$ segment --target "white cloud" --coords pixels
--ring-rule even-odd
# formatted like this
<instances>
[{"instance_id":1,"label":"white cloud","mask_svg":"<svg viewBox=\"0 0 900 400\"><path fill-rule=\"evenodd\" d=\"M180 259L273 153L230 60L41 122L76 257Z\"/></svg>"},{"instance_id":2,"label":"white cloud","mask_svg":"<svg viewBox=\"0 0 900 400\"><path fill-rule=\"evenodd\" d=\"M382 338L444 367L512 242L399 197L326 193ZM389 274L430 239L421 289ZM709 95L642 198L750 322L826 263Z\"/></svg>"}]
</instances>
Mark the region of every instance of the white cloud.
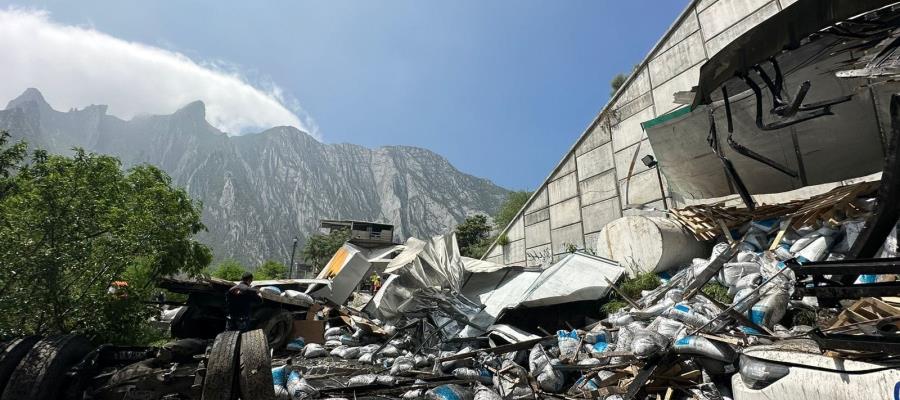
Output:
<instances>
[{"instance_id":1,"label":"white cloud","mask_svg":"<svg viewBox=\"0 0 900 400\"><path fill-rule=\"evenodd\" d=\"M195 100L203 100L207 107L207 118L212 125L231 134L288 124L317 135L315 125L293 99L285 97L282 89L271 83L260 89L250 84L233 68L218 68L213 62L198 63L182 54L138 43L125 41L90 28L61 25L50 20L46 12L16 9L7 9L0 12L0 105L17 96L28 87L37 87L55 109L65 110L96 104L109 104L109 113L126 119L141 114L168 114Z\"/></svg>"}]
</instances>

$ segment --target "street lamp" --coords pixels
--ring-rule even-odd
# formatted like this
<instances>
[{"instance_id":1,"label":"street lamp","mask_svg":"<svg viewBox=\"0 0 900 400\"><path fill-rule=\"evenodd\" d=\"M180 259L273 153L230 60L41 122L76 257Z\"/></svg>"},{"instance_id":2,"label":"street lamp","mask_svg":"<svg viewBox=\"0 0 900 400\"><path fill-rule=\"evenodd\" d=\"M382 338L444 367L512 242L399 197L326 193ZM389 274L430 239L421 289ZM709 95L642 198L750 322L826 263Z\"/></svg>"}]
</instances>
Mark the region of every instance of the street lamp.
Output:
<instances>
[{"instance_id":1,"label":"street lamp","mask_svg":"<svg viewBox=\"0 0 900 400\"><path fill-rule=\"evenodd\" d=\"M662 181L660 170L658 166L658 161L654 159L653 155L648 154L644 156L641 160L646 167L651 168L655 168L657 174L659 187L664 208L666 211L668 208L665 193L663 186Z\"/></svg>"},{"instance_id":2,"label":"street lamp","mask_svg":"<svg viewBox=\"0 0 900 400\"><path fill-rule=\"evenodd\" d=\"M293 244L290 263L289 270L288 279L292 279L293 278L294 258L298 242L298 238L295 236L293 239Z\"/></svg>"}]
</instances>

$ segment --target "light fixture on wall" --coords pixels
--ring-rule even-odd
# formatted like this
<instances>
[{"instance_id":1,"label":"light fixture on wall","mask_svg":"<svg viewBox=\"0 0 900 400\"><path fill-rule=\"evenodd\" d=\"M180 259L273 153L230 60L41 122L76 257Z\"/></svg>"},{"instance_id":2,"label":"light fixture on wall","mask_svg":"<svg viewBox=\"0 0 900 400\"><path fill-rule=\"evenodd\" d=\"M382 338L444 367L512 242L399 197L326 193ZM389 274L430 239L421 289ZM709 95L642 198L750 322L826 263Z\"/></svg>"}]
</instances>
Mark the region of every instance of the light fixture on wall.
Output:
<instances>
[{"instance_id":1,"label":"light fixture on wall","mask_svg":"<svg viewBox=\"0 0 900 400\"><path fill-rule=\"evenodd\" d=\"M641 158L641 160L646 167L651 168L655 168L657 174L659 187L664 209L667 210L668 208L667 202L663 185L658 161L654 157L653 155L648 154Z\"/></svg>"}]
</instances>

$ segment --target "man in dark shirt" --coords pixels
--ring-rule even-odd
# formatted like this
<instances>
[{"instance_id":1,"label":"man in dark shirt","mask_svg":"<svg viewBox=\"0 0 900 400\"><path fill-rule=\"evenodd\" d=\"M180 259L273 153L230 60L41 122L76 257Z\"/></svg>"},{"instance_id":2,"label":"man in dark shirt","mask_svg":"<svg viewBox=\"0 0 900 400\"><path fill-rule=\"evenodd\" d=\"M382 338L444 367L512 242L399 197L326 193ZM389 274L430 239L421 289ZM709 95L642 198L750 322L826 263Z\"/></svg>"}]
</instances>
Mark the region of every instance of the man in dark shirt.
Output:
<instances>
[{"instance_id":1,"label":"man in dark shirt","mask_svg":"<svg viewBox=\"0 0 900 400\"><path fill-rule=\"evenodd\" d=\"M258 290L250 286L253 280L253 275L247 272L242 275L241 281L236 285L229 289L226 295L226 302L228 313L227 324L226 329L231 331L236 330L243 332L249 331L251 311L252 306L262 302L261 295Z\"/></svg>"}]
</instances>

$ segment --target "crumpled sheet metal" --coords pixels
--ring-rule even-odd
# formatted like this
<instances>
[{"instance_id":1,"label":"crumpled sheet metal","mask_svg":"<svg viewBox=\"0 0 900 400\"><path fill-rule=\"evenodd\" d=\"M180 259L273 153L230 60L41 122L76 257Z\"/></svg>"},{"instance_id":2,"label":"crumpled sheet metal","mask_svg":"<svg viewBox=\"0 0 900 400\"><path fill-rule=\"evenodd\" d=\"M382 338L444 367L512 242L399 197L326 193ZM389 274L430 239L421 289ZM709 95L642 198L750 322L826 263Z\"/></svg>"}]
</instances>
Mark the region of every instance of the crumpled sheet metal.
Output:
<instances>
[{"instance_id":1,"label":"crumpled sheet metal","mask_svg":"<svg viewBox=\"0 0 900 400\"><path fill-rule=\"evenodd\" d=\"M606 279L614 283L624 275L625 269L612 260L581 253L572 253L545 269L537 271L522 270L512 271L498 284L487 274L473 274L463 291L484 306L484 310L472 319L479 326L492 325L505 309L520 307L539 307L581 301L601 299L609 293L610 287ZM460 337L476 336L482 333L468 326L460 333Z\"/></svg>"}]
</instances>

